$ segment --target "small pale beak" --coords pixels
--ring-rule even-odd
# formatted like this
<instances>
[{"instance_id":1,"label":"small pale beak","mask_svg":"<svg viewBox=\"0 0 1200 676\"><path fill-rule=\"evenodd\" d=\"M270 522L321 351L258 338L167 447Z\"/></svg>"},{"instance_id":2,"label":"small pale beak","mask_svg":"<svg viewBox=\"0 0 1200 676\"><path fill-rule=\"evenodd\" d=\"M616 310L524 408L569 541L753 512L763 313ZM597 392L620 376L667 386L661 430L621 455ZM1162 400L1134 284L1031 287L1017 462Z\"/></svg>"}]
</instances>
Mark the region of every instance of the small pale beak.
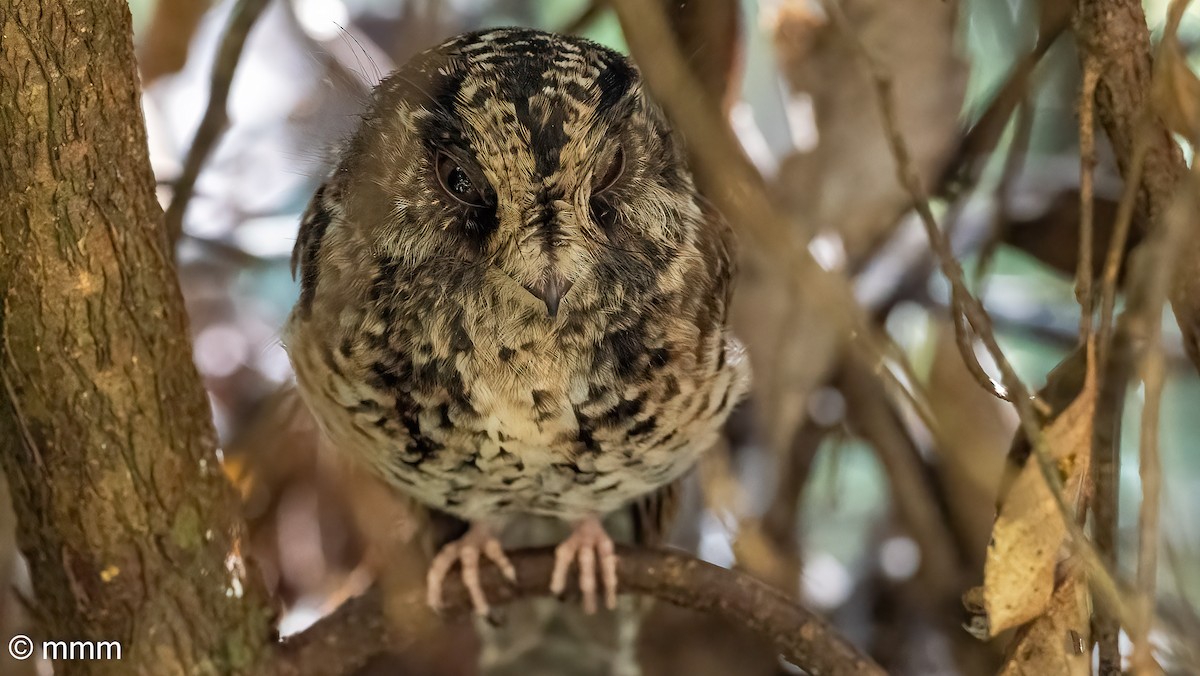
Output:
<instances>
[{"instance_id":1,"label":"small pale beak","mask_svg":"<svg viewBox=\"0 0 1200 676\"><path fill-rule=\"evenodd\" d=\"M547 309L547 313L550 318L556 317L562 297L568 293L573 283L552 272L546 275L541 283L525 287L531 294L543 301Z\"/></svg>"}]
</instances>

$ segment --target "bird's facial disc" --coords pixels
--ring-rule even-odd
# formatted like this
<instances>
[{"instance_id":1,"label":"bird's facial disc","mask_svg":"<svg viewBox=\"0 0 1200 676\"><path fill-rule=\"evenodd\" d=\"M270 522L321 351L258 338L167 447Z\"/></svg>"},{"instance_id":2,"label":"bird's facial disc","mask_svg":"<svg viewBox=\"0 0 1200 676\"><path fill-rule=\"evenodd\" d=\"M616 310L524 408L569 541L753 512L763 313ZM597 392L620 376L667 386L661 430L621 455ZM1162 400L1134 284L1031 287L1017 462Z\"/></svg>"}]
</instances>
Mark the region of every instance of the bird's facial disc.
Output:
<instances>
[{"instance_id":1,"label":"bird's facial disc","mask_svg":"<svg viewBox=\"0 0 1200 676\"><path fill-rule=\"evenodd\" d=\"M372 154L384 179L366 187L390 210L373 236L382 248L411 265L430 265L449 270L458 262L465 277L475 277L483 265L505 294L516 293L550 317L597 304L597 293L606 304L634 302L654 287L673 250L685 246L698 217L691 180L665 119L644 95L636 69L621 55L588 41L521 30L500 30L459 37L414 60L382 84L364 145L380 148Z\"/></svg>"}]
</instances>

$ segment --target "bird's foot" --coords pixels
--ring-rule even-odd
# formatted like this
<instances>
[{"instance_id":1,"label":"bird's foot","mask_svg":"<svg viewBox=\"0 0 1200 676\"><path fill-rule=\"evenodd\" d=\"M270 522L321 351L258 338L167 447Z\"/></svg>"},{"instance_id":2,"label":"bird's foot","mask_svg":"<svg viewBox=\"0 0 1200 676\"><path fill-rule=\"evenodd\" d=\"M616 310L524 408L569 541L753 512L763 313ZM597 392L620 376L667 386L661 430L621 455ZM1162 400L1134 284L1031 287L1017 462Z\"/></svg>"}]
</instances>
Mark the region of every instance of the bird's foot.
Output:
<instances>
[{"instance_id":1,"label":"bird's foot","mask_svg":"<svg viewBox=\"0 0 1200 676\"><path fill-rule=\"evenodd\" d=\"M550 588L553 594L561 596L566 589L567 577L572 562L577 560L579 565L579 583L585 614L592 614L596 611L597 583L596 566L598 561L603 586L606 608L615 609L617 602L617 558L613 541L606 532L599 518L592 515L577 523L572 534L555 549L555 561Z\"/></svg>"},{"instance_id":2,"label":"bird's foot","mask_svg":"<svg viewBox=\"0 0 1200 676\"><path fill-rule=\"evenodd\" d=\"M490 608L480 581L480 554L484 556L499 568L504 577L513 582L517 581L515 568L505 554L499 541L488 526L475 522L461 538L444 546L433 559L427 574L427 603L437 612L443 605L442 592L444 579L456 563L460 563L462 580L470 596L475 613L482 617L489 617Z\"/></svg>"}]
</instances>

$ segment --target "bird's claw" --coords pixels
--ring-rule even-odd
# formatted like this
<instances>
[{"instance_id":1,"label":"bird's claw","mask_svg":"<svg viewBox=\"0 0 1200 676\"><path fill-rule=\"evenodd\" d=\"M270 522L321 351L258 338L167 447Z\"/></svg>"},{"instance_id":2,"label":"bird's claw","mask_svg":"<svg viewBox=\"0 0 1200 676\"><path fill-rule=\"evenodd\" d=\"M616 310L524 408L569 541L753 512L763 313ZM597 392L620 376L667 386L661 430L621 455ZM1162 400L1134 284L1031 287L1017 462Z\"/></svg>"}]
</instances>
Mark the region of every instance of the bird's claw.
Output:
<instances>
[{"instance_id":1,"label":"bird's claw","mask_svg":"<svg viewBox=\"0 0 1200 676\"><path fill-rule=\"evenodd\" d=\"M516 570L504 552L500 542L485 525L473 524L462 537L444 546L432 560L427 575L427 602L432 609L439 612L443 606L443 582L455 563L460 563L462 581L470 596L475 613L481 617L490 618L490 608L480 580L480 558L481 554L498 567L507 580L516 583Z\"/></svg>"},{"instance_id":2,"label":"bird's claw","mask_svg":"<svg viewBox=\"0 0 1200 676\"><path fill-rule=\"evenodd\" d=\"M606 608L615 609L617 601L617 558L614 544L597 517L588 517L577 524L572 534L555 549L555 561L550 588L553 594L560 596L565 592L568 575L572 562L577 560L579 565L579 583L585 614L593 614L596 610L597 582L595 565L599 562L601 580L604 588Z\"/></svg>"}]
</instances>

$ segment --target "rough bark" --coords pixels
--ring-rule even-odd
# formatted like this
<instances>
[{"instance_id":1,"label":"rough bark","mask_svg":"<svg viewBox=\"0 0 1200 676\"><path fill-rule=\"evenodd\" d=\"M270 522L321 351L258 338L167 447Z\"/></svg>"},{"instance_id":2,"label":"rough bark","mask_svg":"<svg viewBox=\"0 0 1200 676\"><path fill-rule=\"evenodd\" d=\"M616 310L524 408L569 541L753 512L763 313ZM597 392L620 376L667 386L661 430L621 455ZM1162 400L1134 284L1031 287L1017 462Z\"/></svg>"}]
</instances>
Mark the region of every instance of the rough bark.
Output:
<instances>
[{"instance_id":1,"label":"rough bark","mask_svg":"<svg viewBox=\"0 0 1200 676\"><path fill-rule=\"evenodd\" d=\"M192 360L182 300L170 260L149 164L127 4L122 0L21 0L0 4L0 358L0 460L10 480L19 523L18 542L32 568L38 614L45 634L53 639L120 641L124 648L122 661L62 662L57 674L248 674L269 647L269 615L255 575L243 573L235 553L239 537L238 499L220 472L209 408Z\"/></svg>"},{"instance_id":2,"label":"rough bark","mask_svg":"<svg viewBox=\"0 0 1200 676\"><path fill-rule=\"evenodd\" d=\"M1145 158L1138 194L1137 209L1145 228L1156 228L1174 198L1187 169L1180 148L1160 118L1150 108L1150 88L1153 70L1149 29L1139 0L1077 0L1075 26L1079 48L1101 65L1096 95L1097 117L1110 141L1122 174L1130 172L1136 147L1140 141L1146 143ZM1191 361L1200 369L1200 237L1190 237L1178 261L1169 298L1184 338L1184 344Z\"/></svg>"}]
</instances>

